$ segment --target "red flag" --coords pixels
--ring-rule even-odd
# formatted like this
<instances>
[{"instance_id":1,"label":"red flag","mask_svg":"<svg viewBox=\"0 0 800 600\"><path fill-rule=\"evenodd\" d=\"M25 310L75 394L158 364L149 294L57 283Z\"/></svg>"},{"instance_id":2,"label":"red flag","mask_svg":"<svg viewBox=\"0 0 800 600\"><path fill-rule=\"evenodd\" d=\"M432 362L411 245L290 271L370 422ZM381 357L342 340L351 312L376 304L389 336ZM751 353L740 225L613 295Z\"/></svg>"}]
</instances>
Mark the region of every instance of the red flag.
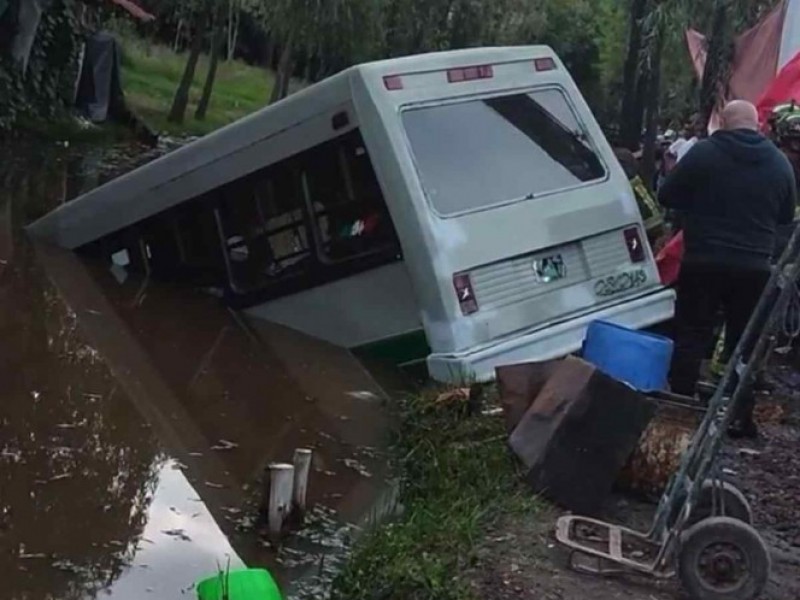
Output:
<instances>
[{"instance_id":1,"label":"red flag","mask_svg":"<svg viewBox=\"0 0 800 600\"><path fill-rule=\"evenodd\" d=\"M147 22L154 21L155 16L146 11L133 1L131 0L112 0L113 3L121 7L134 17L142 21Z\"/></svg>"},{"instance_id":2,"label":"red flag","mask_svg":"<svg viewBox=\"0 0 800 600\"><path fill-rule=\"evenodd\" d=\"M798 53L780 72L767 89L758 102L757 106L759 111L760 121L763 127L767 122L771 113L776 106L793 100L800 104L800 53Z\"/></svg>"}]
</instances>

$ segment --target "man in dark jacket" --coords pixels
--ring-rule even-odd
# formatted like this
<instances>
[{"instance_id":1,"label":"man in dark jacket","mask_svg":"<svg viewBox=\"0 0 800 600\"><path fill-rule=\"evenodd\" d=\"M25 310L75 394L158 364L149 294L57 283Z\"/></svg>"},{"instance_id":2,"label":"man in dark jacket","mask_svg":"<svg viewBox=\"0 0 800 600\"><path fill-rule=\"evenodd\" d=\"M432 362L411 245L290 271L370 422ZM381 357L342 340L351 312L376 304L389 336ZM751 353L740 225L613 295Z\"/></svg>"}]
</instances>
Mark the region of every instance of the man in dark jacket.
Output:
<instances>
[{"instance_id":1,"label":"man in dark jacket","mask_svg":"<svg viewBox=\"0 0 800 600\"><path fill-rule=\"evenodd\" d=\"M678 285L678 298L676 310L676 346L671 375L673 392L694 396L702 361L712 340L719 313L724 314L726 337L737 344L768 280L778 227L793 221L797 196L793 167L776 146L758 132L758 115L755 107L748 102L736 101L726 106L722 115L722 129L690 150L663 184L658 199L665 206L683 213L685 253ZM755 426L752 420L752 401L747 401L740 407L734 427L735 433L755 436Z\"/></svg>"}]
</instances>

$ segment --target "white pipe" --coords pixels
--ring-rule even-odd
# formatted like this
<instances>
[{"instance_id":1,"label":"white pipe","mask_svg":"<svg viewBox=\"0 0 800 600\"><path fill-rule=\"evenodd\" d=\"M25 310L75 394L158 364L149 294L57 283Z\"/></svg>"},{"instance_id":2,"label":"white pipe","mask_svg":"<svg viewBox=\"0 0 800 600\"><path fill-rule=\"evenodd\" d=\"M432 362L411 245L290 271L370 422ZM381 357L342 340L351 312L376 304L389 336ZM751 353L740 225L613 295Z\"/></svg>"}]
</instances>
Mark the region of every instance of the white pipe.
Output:
<instances>
[{"instance_id":1,"label":"white pipe","mask_svg":"<svg viewBox=\"0 0 800 600\"><path fill-rule=\"evenodd\" d=\"M268 513L268 523L270 536L274 539L280 536L283 526L291 511L294 475L294 465L276 463L269 466L270 476L270 483Z\"/></svg>"},{"instance_id":2,"label":"white pipe","mask_svg":"<svg viewBox=\"0 0 800 600\"><path fill-rule=\"evenodd\" d=\"M306 509L308 482L313 453L311 449L296 449L293 460L295 472L294 478L293 499L293 504L294 508L301 516L305 513Z\"/></svg>"}]
</instances>

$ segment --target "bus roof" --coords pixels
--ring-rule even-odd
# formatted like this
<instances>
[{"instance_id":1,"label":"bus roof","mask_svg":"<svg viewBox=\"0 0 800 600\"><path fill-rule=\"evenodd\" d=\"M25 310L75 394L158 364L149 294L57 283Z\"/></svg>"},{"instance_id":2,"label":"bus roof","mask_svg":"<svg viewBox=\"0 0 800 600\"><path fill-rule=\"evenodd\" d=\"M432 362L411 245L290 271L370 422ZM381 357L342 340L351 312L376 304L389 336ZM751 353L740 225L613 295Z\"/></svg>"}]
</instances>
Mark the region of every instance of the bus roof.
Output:
<instances>
[{"instance_id":1,"label":"bus roof","mask_svg":"<svg viewBox=\"0 0 800 600\"><path fill-rule=\"evenodd\" d=\"M259 111L107 183L65 204L32 224L29 229L32 234L70 249L77 248L264 168L262 153L269 138L311 117L345 104L351 100L351 78L360 77L373 84L387 76L445 70L449 68L501 63L554 56L553 50L545 46L521 46L471 49L425 54L385 60L358 65L302 90L282 101Z\"/></svg>"}]
</instances>

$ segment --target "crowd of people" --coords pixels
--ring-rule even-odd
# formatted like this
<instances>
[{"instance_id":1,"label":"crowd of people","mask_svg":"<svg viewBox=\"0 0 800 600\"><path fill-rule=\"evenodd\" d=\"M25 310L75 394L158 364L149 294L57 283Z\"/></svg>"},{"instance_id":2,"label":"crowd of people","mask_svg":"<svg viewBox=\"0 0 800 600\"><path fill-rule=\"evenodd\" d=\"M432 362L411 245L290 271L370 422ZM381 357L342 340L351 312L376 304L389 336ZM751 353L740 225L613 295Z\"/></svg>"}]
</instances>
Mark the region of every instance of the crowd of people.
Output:
<instances>
[{"instance_id":1,"label":"crowd of people","mask_svg":"<svg viewBox=\"0 0 800 600\"><path fill-rule=\"evenodd\" d=\"M775 260L779 257L794 228L800 178L800 109L792 103L777 108L769 124L760 123L757 108L747 101L735 101L726 105L720 116L721 128L708 137L702 120L694 118L679 137L668 131L661 139L657 175L648 187L637 174L635 153L618 152L618 157L631 180L651 242L658 253L659 267L665 284L676 286L678 296L672 334L676 344L670 378L672 392L694 397L704 360L712 355L720 331L724 331L724 355L731 356L762 294ZM730 435L754 438L758 433L753 419L754 395L749 391L737 407Z\"/></svg>"}]
</instances>

